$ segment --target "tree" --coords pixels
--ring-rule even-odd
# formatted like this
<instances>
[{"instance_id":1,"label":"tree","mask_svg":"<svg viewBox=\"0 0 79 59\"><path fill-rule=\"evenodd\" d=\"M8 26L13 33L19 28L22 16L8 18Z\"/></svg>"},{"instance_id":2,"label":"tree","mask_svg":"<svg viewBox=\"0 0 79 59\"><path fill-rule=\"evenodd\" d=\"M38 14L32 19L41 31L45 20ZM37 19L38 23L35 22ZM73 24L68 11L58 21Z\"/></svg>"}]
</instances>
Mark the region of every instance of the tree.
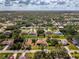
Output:
<instances>
[{"instance_id":1,"label":"tree","mask_svg":"<svg viewBox=\"0 0 79 59\"><path fill-rule=\"evenodd\" d=\"M52 50L49 55L53 58L55 59L56 57L62 59L60 58L66 59L66 58L70 59L69 56L64 48L60 49L62 48L58 48L53 50Z\"/></svg>"},{"instance_id":2,"label":"tree","mask_svg":"<svg viewBox=\"0 0 79 59\"><path fill-rule=\"evenodd\" d=\"M50 46L54 46L58 45L58 41L55 39L50 39L52 40L48 39L47 41L49 45Z\"/></svg>"},{"instance_id":3,"label":"tree","mask_svg":"<svg viewBox=\"0 0 79 59\"><path fill-rule=\"evenodd\" d=\"M37 32L37 36L44 35L45 37L45 31L42 29L38 29Z\"/></svg>"},{"instance_id":4,"label":"tree","mask_svg":"<svg viewBox=\"0 0 79 59\"><path fill-rule=\"evenodd\" d=\"M7 37L2 33L0 33L0 39L5 39Z\"/></svg>"},{"instance_id":5,"label":"tree","mask_svg":"<svg viewBox=\"0 0 79 59\"><path fill-rule=\"evenodd\" d=\"M21 35L18 35L22 32L20 31L22 30L16 29L14 30L13 31L13 35L12 35L15 40L17 38Z\"/></svg>"},{"instance_id":6,"label":"tree","mask_svg":"<svg viewBox=\"0 0 79 59\"><path fill-rule=\"evenodd\" d=\"M36 39L32 39L32 43L34 43L35 44L37 40Z\"/></svg>"},{"instance_id":7,"label":"tree","mask_svg":"<svg viewBox=\"0 0 79 59\"><path fill-rule=\"evenodd\" d=\"M17 50L21 49L22 45L22 42L21 44L20 42L15 44L9 49L13 50Z\"/></svg>"},{"instance_id":8,"label":"tree","mask_svg":"<svg viewBox=\"0 0 79 59\"><path fill-rule=\"evenodd\" d=\"M46 56L47 58L47 54L46 53L42 51L43 52L36 52L34 55L34 59L47 59Z\"/></svg>"},{"instance_id":9,"label":"tree","mask_svg":"<svg viewBox=\"0 0 79 59\"><path fill-rule=\"evenodd\" d=\"M63 28L65 29L60 30L64 35L69 36L71 35L72 37L77 34L77 33L76 29L74 25L67 25Z\"/></svg>"},{"instance_id":10,"label":"tree","mask_svg":"<svg viewBox=\"0 0 79 59\"><path fill-rule=\"evenodd\" d=\"M54 59L59 58L62 59L60 58L66 59L70 59L69 56L65 50L66 49L61 48L63 49L60 48L56 48L58 49L54 49L50 52L46 53L45 51L37 52L34 54L34 59Z\"/></svg>"}]
</instances>

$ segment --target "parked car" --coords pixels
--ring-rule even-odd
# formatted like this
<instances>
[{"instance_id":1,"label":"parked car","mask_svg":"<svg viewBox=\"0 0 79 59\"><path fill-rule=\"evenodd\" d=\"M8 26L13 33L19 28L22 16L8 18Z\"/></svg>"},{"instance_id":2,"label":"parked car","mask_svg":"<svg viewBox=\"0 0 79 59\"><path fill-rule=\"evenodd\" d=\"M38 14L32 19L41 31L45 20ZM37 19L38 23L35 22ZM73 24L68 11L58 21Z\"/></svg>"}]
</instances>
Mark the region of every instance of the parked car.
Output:
<instances>
[{"instance_id":1,"label":"parked car","mask_svg":"<svg viewBox=\"0 0 79 59\"><path fill-rule=\"evenodd\" d=\"M72 42L74 45L78 45L78 42L74 39L73 38Z\"/></svg>"}]
</instances>

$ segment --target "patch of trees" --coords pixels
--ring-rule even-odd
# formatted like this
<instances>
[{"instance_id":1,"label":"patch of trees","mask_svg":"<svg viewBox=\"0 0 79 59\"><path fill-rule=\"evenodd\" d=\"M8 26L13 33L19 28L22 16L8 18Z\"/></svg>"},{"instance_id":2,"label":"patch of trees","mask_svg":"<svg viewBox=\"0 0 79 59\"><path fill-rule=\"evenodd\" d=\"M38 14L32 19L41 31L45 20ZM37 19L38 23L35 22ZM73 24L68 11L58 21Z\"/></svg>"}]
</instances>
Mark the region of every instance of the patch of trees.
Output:
<instances>
[{"instance_id":1,"label":"patch of trees","mask_svg":"<svg viewBox=\"0 0 79 59\"><path fill-rule=\"evenodd\" d=\"M12 50L20 50L22 46L22 43L18 42L19 43L13 44L13 46L9 49Z\"/></svg>"},{"instance_id":2,"label":"patch of trees","mask_svg":"<svg viewBox=\"0 0 79 59\"><path fill-rule=\"evenodd\" d=\"M58 45L58 40L54 39L47 39L47 44L48 42L49 46L54 46Z\"/></svg>"},{"instance_id":3,"label":"patch of trees","mask_svg":"<svg viewBox=\"0 0 79 59\"><path fill-rule=\"evenodd\" d=\"M57 59L55 58L63 59L61 58L66 59L70 59L69 55L66 53L64 49L58 48L60 49L56 48L58 49L53 50L50 52L46 53L45 51L37 52L34 54L34 59Z\"/></svg>"},{"instance_id":4,"label":"patch of trees","mask_svg":"<svg viewBox=\"0 0 79 59\"><path fill-rule=\"evenodd\" d=\"M42 29L38 29L37 32L37 36L44 36L45 38L45 31Z\"/></svg>"},{"instance_id":5,"label":"patch of trees","mask_svg":"<svg viewBox=\"0 0 79 59\"><path fill-rule=\"evenodd\" d=\"M14 40L14 43L10 49L11 50L18 50L22 48L22 43L25 41L21 38L18 38Z\"/></svg>"},{"instance_id":6,"label":"patch of trees","mask_svg":"<svg viewBox=\"0 0 79 59\"><path fill-rule=\"evenodd\" d=\"M64 27L65 28L60 30L63 34L70 35L76 35L77 33L75 26L71 25L68 25Z\"/></svg>"}]
</instances>

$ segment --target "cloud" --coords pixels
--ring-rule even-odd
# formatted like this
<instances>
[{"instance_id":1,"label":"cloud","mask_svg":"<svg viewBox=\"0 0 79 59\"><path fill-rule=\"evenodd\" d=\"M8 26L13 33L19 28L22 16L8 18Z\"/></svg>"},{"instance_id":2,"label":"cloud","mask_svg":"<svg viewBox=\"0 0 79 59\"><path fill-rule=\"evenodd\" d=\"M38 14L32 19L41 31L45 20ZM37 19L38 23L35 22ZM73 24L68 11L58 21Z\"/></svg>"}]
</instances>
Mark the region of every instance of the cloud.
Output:
<instances>
[{"instance_id":1,"label":"cloud","mask_svg":"<svg viewBox=\"0 0 79 59\"><path fill-rule=\"evenodd\" d=\"M21 3L21 4L19 4L19 2L20 0L17 0L15 1L16 3L13 3L14 4L8 5L8 6L5 6L5 3L4 2L5 2L5 0L0 0L0 3L3 3L3 5L0 4L0 10L75 10L76 9L76 10L79 10L79 6L78 5L79 5L78 1L79 2L79 0L23 0L24 2ZM77 5L76 8L75 5ZM22 5L21 7L20 5ZM12 3L12 1L11 2ZM27 2L26 2L27 1ZM17 2L18 2L18 3ZM75 2L75 3L74 3Z\"/></svg>"}]
</instances>

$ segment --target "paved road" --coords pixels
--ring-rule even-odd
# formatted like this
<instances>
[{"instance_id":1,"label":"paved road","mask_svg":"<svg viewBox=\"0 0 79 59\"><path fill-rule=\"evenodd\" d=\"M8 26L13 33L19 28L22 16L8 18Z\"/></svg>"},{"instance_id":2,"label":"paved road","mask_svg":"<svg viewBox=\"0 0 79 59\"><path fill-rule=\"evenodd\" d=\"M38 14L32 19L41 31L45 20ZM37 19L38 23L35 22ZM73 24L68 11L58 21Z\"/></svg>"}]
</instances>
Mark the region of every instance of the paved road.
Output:
<instances>
[{"instance_id":1,"label":"paved road","mask_svg":"<svg viewBox=\"0 0 79 59\"><path fill-rule=\"evenodd\" d=\"M17 51L19 50L14 51L10 50L6 50L4 51L0 51L0 53L24 53L22 52L29 53L34 53L39 51L43 51L41 50L23 50ZM45 51L48 52L46 51L50 52L50 50Z\"/></svg>"}]
</instances>

